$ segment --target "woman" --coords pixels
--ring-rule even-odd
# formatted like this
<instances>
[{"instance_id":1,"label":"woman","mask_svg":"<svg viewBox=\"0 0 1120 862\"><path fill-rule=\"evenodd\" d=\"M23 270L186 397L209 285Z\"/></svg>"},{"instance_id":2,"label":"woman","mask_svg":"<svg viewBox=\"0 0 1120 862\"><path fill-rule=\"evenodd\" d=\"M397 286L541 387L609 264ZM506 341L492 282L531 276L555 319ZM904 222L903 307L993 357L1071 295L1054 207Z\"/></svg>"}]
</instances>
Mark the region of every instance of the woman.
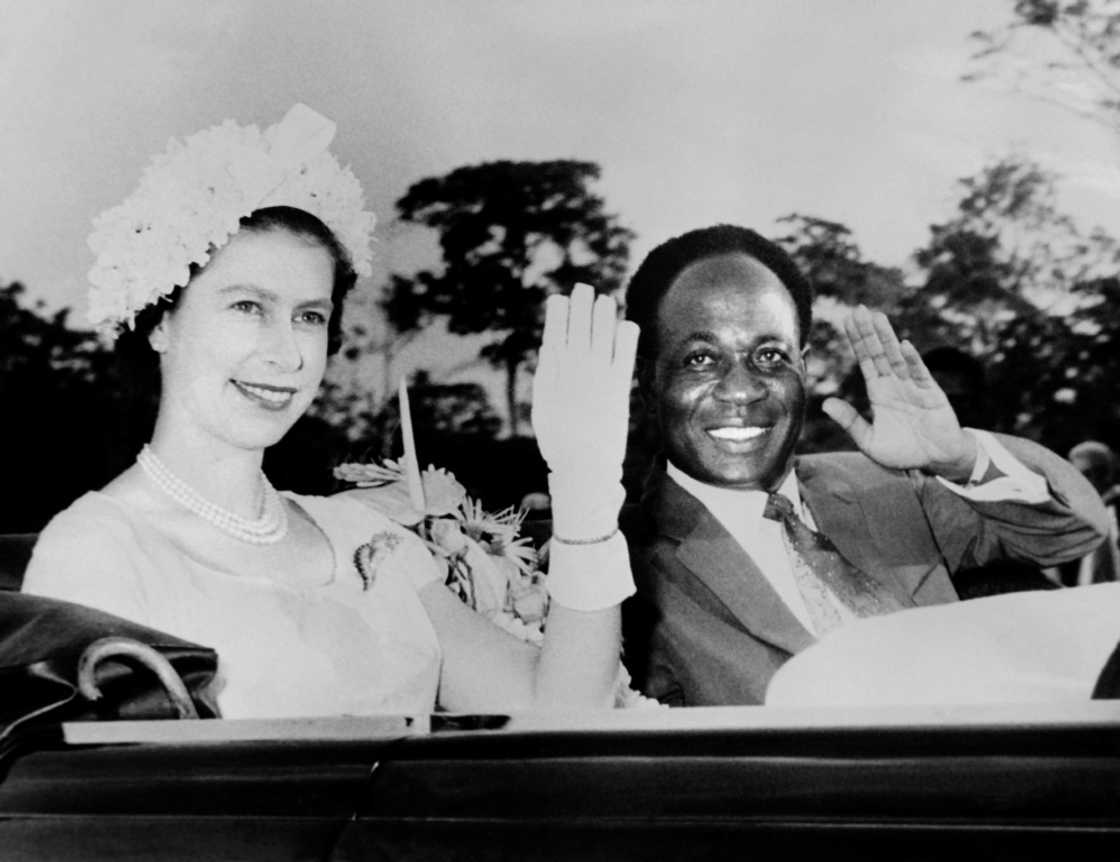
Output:
<instances>
[{"instance_id":1,"label":"woman","mask_svg":"<svg viewBox=\"0 0 1120 862\"><path fill-rule=\"evenodd\" d=\"M225 718L430 711L435 704L454 711L610 704L619 665L618 604L632 589L625 546L616 529L626 418L618 392L629 384L637 331L616 321L613 302L580 285L569 299L550 298L534 399L534 423L550 472L556 531L549 582L553 601L542 649L509 637L469 610L444 587L433 559L417 538L354 500L276 493L260 469L264 451L282 437L312 402L331 352L337 349L342 299L359 272L369 273L372 220L355 177L327 151L335 126L299 104L265 133L229 122L197 134L153 161L132 198L99 218L89 244L99 256L92 272L91 318L102 330L126 333L159 361L160 398L154 432L134 464L101 490L86 494L52 520L40 536L23 589L90 605L215 648L220 658L218 702ZM360 555L373 582L366 588L354 562Z\"/></svg>"}]
</instances>

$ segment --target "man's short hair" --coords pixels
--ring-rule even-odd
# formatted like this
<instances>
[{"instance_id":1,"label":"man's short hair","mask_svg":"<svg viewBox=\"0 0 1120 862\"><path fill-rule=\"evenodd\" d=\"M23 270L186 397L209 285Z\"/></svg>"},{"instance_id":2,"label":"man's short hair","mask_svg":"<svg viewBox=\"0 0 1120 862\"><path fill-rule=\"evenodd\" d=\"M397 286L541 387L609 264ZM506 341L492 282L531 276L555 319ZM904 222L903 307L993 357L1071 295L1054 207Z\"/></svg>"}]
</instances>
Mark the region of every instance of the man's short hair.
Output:
<instances>
[{"instance_id":1,"label":"man's short hair","mask_svg":"<svg viewBox=\"0 0 1120 862\"><path fill-rule=\"evenodd\" d=\"M791 295L798 314L801 344L805 344L809 336L812 320L813 289L810 283L787 252L778 244L747 228L728 224L717 225L693 230L667 240L649 252L630 280L626 294L626 317L640 326L639 355L649 357L655 353L655 327L657 311L661 301L669 287L684 269L696 261L721 254L741 252L756 260L774 273Z\"/></svg>"}]
</instances>

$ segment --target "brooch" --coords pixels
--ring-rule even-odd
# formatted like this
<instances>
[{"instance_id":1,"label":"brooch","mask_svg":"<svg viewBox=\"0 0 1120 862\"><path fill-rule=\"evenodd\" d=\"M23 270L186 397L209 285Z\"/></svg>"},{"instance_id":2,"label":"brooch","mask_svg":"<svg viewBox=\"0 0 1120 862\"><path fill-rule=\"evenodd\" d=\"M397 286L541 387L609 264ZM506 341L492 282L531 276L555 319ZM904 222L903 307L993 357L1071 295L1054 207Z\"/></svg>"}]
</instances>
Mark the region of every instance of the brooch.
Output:
<instances>
[{"instance_id":1,"label":"brooch","mask_svg":"<svg viewBox=\"0 0 1120 862\"><path fill-rule=\"evenodd\" d=\"M362 579L363 591L367 590L373 585L378 569L387 557L391 555L401 542L401 537L389 531L375 533L368 542L358 546L354 554L354 562L359 575Z\"/></svg>"}]
</instances>

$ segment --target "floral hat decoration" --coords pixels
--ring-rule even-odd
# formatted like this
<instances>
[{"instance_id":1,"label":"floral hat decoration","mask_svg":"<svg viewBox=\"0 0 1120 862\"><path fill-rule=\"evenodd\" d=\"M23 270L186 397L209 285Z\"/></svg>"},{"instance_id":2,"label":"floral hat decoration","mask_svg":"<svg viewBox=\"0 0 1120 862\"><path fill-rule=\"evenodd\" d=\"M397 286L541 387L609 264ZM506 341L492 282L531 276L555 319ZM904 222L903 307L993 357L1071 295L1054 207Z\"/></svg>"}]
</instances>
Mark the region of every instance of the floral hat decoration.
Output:
<instances>
[{"instance_id":1,"label":"floral hat decoration","mask_svg":"<svg viewBox=\"0 0 1120 862\"><path fill-rule=\"evenodd\" d=\"M155 157L144 171L137 189L123 203L96 216L88 243L97 258L90 272L88 322L111 340L125 327L131 328L138 312L188 283L191 264L205 265L213 251L222 247L239 228L239 219L263 207L282 206L297 208L316 216L339 239L358 275L371 275L371 237L375 222L374 213L366 211L363 191L355 175L327 150L337 130L334 123L303 104L295 104L279 122L261 132L256 125L243 126L229 120L180 140L171 139L165 152Z\"/></svg>"}]
</instances>

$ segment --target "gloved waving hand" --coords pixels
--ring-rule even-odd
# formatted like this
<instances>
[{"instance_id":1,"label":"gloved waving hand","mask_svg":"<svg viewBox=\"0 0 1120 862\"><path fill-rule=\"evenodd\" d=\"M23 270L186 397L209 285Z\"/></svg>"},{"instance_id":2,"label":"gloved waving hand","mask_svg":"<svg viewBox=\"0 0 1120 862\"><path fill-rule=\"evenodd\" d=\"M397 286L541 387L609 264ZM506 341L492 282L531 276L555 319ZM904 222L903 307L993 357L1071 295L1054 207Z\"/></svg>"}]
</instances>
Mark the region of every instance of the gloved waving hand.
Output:
<instances>
[{"instance_id":1,"label":"gloved waving hand","mask_svg":"<svg viewBox=\"0 0 1120 862\"><path fill-rule=\"evenodd\" d=\"M574 579L553 577L576 555L597 545L621 546L625 557L625 544L617 533L618 514L625 495L620 479L627 438L630 392L639 328L632 322L618 320L616 304L610 296L597 296L589 285L578 284L569 297L555 295L548 297L542 343L533 386L532 424L541 453L548 465L553 524L549 589L558 602L578 609L601 605L605 598L570 594L565 585Z\"/></svg>"}]
</instances>

